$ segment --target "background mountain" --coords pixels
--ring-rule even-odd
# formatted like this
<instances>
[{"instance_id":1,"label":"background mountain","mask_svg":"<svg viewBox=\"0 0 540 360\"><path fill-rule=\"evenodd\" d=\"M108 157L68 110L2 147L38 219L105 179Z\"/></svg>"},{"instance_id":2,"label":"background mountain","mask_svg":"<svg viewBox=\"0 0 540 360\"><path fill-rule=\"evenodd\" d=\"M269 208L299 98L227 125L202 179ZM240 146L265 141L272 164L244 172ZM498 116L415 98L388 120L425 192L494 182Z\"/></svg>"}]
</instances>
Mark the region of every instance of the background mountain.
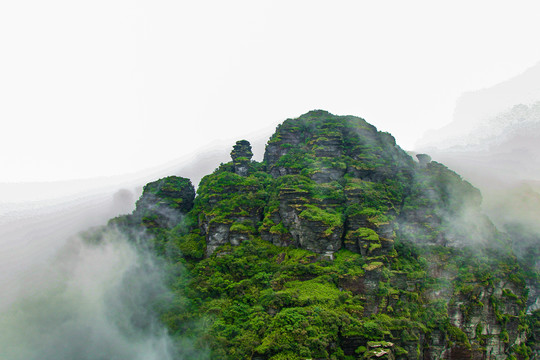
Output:
<instances>
[{"instance_id":1,"label":"background mountain","mask_svg":"<svg viewBox=\"0 0 540 360\"><path fill-rule=\"evenodd\" d=\"M425 135L416 143L416 148L425 150L430 148L449 149L456 147L474 145L477 139L492 135L494 130L500 130L501 125L500 121L489 121L499 115L508 111L517 104L523 104L530 105L540 100L540 62L519 75L490 87L474 91L470 91L463 94L458 98L455 108L452 122L443 127L426 131ZM482 130L487 131L484 135Z\"/></svg>"},{"instance_id":2,"label":"background mountain","mask_svg":"<svg viewBox=\"0 0 540 360\"><path fill-rule=\"evenodd\" d=\"M417 151L429 153L433 158L446 164L457 171L481 190L484 198L483 209L500 229L511 234L513 250L519 258L536 271L540 270L540 229L538 225L538 217L540 213L540 133L540 63L520 75L490 88L464 94L457 103L453 122L441 129L428 132L417 144ZM537 285L531 284L530 291L533 296L540 291Z\"/></svg>"}]
</instances>

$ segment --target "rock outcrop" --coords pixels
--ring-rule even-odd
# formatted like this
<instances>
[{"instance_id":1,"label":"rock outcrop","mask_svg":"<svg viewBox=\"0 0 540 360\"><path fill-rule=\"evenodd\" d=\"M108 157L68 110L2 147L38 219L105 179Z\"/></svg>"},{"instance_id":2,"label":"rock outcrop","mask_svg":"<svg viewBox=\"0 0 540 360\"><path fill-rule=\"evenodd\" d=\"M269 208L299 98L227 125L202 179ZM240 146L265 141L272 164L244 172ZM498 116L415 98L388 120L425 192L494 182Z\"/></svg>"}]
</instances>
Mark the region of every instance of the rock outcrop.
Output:
<instances>
[{"instance_id":1,"label":"rock outcrop","mask_svg":"<svg viewBox=\"0 0 540 360\"><path fill-rule=\"evenodd\" d=\"M393 136L380 132L360 118L335 116L323 111L312 111L296 119L290 119L280 125L267 144L263 164L250 170L246 163L251 157L251 149L246 141L238 141L231 154L234 162L222 166L217 172L204 180L200 191L201 203L200 230L206 236L208 256L223 244L237 245L244 241L257 236L279 246L293 246L312 251L330 259L341 248L363 255L367 262L364 275L344 280L343 287L366 295L363 316L369 316L400 305L399 297L380 299L381 285L386 282L385 266L397 254L394 245L396 238L423 246L439 246L459 249L475 246L489 247L489 241L501 236L480 210L481 197L478 191L459 176L425 154L419 155L417 163L396 145ZM509 319L517 319L520 307L506 304L503 310L491 304L502 296L501 284L478 288L475 303L459 292L454 296L452 289L441 289L438 294L449 301L448 315L450 320L443 333L432 333L428 336L417 328L417 335L421 340L420 356L412 356L413 349L418 348L418 341L400 344L410 348L408 358L474 359L485 356L501 360L511 344L522 344L525 337L513 320L503 325L496 315L504 313ZM397 281L401 276L397 273L390 277L390 283L397 288L405 286L402 291L418 291L419 281ZM392 347L374 348L365 343L367 358L382 356L394 358ZM228 178L227 183L219 186L220 178ZM440 257L433 257L434 264L442 261ZM518 293L524 289L518 286L512 290ZM500 336L503 327L507 333Z\"/></svg>"},{"instance_id":2,"label":"rock outcrop","mask_svg":"<svg viewBox=\"0 0 540 360\"><path fill-rule=\"evenodd\" d=\"M236 142L231 153L232 160L202 179L195 200L191 184L178 178L167 178L147 185L132 217L151 230L153 226L169 229L157 243L181 248L190 257L204 264L198 270L200 296L209 298L202 309L222 316L213 331L221 333L219 343L227 336L238 336L229 354L238 359L238 348L254 344L247 353L251 358L422 359L505 359L512 355L523 360L537 345L537 328L525 314L527 303L527 281L535 283L535 277L527 278L515 259L508 236L498 231L481 211L481 196L478 190L454 172L422 153L416 162L396 144L394 138L357 117L333 115L325 111L317 110L283 122L268 142L262 164L252 160L251 145L245 140ZM314 324L333 329L332 339L320 340ZM188 217L187 225L177 224L167 216L171 212ZM242 332L235 318L239 316L251 324ZM288 342L305 344L297 351ZM221 277L211 278L214 272L221 272ZM318 347L311 350L305 343Z\"/></svg>"},{"instance_id":3,"label":"rock outcrop","mask_svg":"<svg viewBox=\"0 0 540 360\"><path fill-rule=\"evenodd\" d=\"M239 175L243 176L247 176L249 169L249 164L253 154L251 150L251 146L249 142L245 140L241 140L236 142L236 144L231 152L231 156L233 161L234 167L234 172Z\"/></svg>"},{"instance_id":4,"label":"rock outcrop","mask_svg":"<svg viewBox=\"0 0 540 360\"><path fill-rule=\"evenodd\" d=\"M424 167L432 161L432 160L430 156L426 154L417 154L416 156L418 160L421 167Z\"/></svg>"},{"instance_id":5,"label":"rock outcrop","mask_svg":"<svg viewBox=\"0 0 540 360\"><path fill-rule=\"evenodd\" d=\"M170 227L180 222L182 216L189 212L193 207L195 195L195 190L189 179L176 176L169 176L145 185L142 195L136 204L136 208L133 213L134 222L142 222L149 226Z\"/></svg>"}]
</instances>

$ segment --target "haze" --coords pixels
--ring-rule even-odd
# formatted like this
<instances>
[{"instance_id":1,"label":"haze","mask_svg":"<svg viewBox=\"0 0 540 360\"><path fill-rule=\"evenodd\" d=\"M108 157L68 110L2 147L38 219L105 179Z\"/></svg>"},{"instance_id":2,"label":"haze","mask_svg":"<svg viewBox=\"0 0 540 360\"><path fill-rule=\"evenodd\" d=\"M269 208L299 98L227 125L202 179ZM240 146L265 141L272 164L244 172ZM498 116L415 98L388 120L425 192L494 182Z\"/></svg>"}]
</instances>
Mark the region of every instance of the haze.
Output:
<instances>
[{"instance_id":1,"label":"haze","mask_svg":"<svg viewBox=\"0 0 540 360\"><path fill-rule=\"evenodd\" d=\"M0 118L4 124L0 140L0 182L38 182L114 176L137 172L175 161L187 161L210 147L229 148L238 138L268 137L278 123L312 109L325 109L333 113L360 115L382 130L391 132L403 148L410 149L426 129L437 128L451 121L456 100L464 92L489 87L523 72L540 60L540 48L535 45L540 28L536 15L537 3L533 1L497 2L489 1L438 3L427 1L391 2L341 1L249 2L108 1L74 2L65 0L41 1L30 0L22 2L3 2L0 6L0 99Z\"/></svg>"},{"instance_id":2,"label":"haze","mask_svg":"<svg viewBox=\"0 0 540 360\"><path fill-rule=\"evenodd\" d=\"M278 123L317 108L341 115L357 115L394 136L403 149L425 151L460 173L488 194L486 209L502 227L518 223L529 228L532 235L523 251L539 248L540 229L534 225L540 211L540 174L509 161L503 162L492 153L448 152L452 139L464 139L491 119L504 118L516 104L532 105L540 101L540 47L535 46L540 29L537 1L493 2L369 1L264 1L157 1L99 0L88 2L27 0L0 2L0 117L3 126L0 137L0 269L1 310L7 314L0 322L0 353L12 359L67 358L80 351L88 358L133 357L133 350L149 358L168 358L171 344L165 330L151 317L152 331L141 331L122 321L111 323L107 316L112 312L126 318L146 307L140 302L120 312L117 294L124 294L126 274L145 270L133 296L137 299L164 274L160 266L126 241L112 233L101 247L88 247L77 237L66 243L67 238L88 227L105 224L108 218L131 211L145 183L166 175L188 176L195 184L222 162L227 162L233 142L242 138L252 142L255 160L262 160L264 145ZM104 349L99 355L77 340L61 352L57 346L69 335L90 334L92 349ZM532 188L513 196L514 188L523 181ZM496 209L526 209L524 213L500 214ZM509 172L515 176L494 187ZM539 145L531 143L528 149L535 155ZM38 283L43 285L28 296L28 290ZM130 332L138 335L138 342L127 336ZM532 114L531 122L540 123Z\"/></svg>"}]
</instances>

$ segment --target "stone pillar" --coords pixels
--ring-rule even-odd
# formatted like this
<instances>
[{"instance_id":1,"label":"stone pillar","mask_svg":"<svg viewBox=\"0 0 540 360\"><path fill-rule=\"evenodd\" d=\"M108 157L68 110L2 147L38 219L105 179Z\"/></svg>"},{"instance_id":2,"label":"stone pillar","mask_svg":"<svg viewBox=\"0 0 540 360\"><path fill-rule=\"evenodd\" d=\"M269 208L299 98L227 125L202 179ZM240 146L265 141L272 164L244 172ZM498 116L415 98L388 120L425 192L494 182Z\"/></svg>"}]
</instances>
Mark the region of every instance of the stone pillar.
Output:
<instances>
[{"instance_id":1,"label":"stone pillar","mask_svg":"<svg viewBox=\"0 0 540 360\"><path fill-rule=\"evenodd\" d=\"M424 167L433 160L431 158L429 155L425 154L417 154L416 156L418 160L421 167Z\"/></svg>"},{"instance_id":2,"label":"stone pillar","mask_svg":"<svg viewBox=\"0 0 540 360\"><path fill-rule=\"evenodd\" d=\"M231 155L234 165L234 172L239 175L244 176L248 176L249 164L253 155L250 143L246 140L241 140L236 142L236 145L234 145L230 155Z\"/></svg>"}]
</instances>

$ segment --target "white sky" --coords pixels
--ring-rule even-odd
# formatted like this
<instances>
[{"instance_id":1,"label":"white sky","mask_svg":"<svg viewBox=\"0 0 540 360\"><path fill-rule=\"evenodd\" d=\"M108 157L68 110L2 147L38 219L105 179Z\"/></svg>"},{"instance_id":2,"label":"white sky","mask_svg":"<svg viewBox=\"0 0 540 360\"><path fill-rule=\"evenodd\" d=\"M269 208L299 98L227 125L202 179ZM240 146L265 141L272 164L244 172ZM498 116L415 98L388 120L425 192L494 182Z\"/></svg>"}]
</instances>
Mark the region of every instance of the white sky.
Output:
<instances>
[{"instance_id":1,"label":"white sky","mask_svg":"<svg viewBox=\"0 0 540 360\"><path fill-rule=\"evenodd\" d=\"M333 113L358 115L385 131L391 132L403 148L410 149L425 130L440 127L451 121L456 99L464 92L488 87L517 75L540 61L538 1L252 1L247 1L19 0L0 2L0 182L52 181L117 175L137 171L189 156L218 144L233 145L235 140L270 135L277 124L290 117L296 117L312 109L326 109Z\"/></svg>"}]
</instances>

